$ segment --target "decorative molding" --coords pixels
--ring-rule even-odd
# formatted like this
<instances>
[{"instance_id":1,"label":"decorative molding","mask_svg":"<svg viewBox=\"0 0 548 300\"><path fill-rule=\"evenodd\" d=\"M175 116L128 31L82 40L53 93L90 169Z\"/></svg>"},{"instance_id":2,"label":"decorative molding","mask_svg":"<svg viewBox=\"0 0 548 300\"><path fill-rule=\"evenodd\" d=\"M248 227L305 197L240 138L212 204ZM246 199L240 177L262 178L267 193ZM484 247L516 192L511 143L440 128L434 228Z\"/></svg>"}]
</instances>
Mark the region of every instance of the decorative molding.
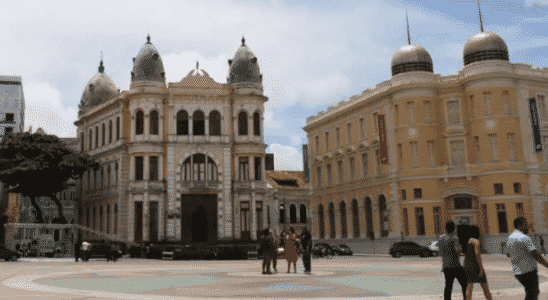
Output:
<instances>
[{"instance_id":1,"label":"decorative molding","mask_svg":"<svg viewBox=\"0 0 548 300\"><path fill-rule=\"evenodd\" d=\"M473 189L465 187L455 187L447 189L441 193L443 194L441 195L442 199L446 198L446 197L458 194L466 194L471 195L477 197L479 197L479 195L477 191Z\"/></svg>"}]
</instances>

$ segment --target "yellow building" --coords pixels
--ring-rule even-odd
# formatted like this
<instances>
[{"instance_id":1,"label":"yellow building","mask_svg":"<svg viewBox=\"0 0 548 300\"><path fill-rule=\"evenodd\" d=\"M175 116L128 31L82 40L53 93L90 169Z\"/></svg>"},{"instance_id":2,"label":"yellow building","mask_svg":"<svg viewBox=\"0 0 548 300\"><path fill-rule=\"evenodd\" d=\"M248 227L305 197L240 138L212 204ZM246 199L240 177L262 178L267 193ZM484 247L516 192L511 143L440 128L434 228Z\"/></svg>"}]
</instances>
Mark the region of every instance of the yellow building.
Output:
<instances>
[{"instance_id":1,"label":"yellow building","mask_svg":"<svg viewBox=\"0 0 548 300\"><path fill-rule=\"evenodd\" d=\"M330 107L307 119L305 130L309 140L311 179L313 193L311 202L313 237L317 239L355 239L417 237L434 237L444 230L445 221L453 220L457 223L477 224L485 238L513 231L513 220L519 216L527 217L533 231L546 234L546 195L548 183L548 158L546 147L548 124L545 100L548 89L548 70L510 62L506 43L496 33L480 32L470 37L464 46L464 66L457 74L441 75L433 73L433 62L426 49L410 43L398 49L391 60L392 77L372 88ZM533 98L538 108L540 148L535 144L529 100ZM386 137L378 125L379 116L386 129ZM382 163L383 156L388 158L387 163Z\"/></svg>"}]
</instances>

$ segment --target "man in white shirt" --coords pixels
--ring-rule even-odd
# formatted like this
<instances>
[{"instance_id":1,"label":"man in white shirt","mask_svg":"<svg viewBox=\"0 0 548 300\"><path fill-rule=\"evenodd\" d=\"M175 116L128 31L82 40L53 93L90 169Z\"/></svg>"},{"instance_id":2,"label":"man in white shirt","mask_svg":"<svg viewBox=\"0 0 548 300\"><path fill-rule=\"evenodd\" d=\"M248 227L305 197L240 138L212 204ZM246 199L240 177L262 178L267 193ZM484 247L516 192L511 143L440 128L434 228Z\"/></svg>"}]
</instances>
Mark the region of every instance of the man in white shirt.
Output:
<instances>
[{"instance_id":1,"label":"man in white shirt","mask_svg":"<svg viewBox=\"0 0 548 300\"><path fill-rule=\"evenodd\" d=\"M455 226L454 222L450 221L447 222L445 227L447 232L440 236L438 242L440 254L442 258L442 270L445 276L446 283L444 293L444 300L450 300L451 298L453 283L456 277L461 285L464 299L467 299L465 294L467 285L466 273L460 263L459 256L460 245L458 237L454 234Z\"/></svg>"},{"instance_id":2,"label":"man in white shirt","mask_svg":"<svg viewBox=\"0 0 548 300\"><path fill-rule=\"evenodd\" d=\"M507 252L511 260L513 274L524 287L526 296L525 295L525 300L537 300L540 292L539 289L537 262L548 268L548 263L536 249L531 239L526 235L528 232L528 227L527 220L523 217L519 217L514 220L515 231L508 237L506 246Z\"/></svg>"}]
</instances>

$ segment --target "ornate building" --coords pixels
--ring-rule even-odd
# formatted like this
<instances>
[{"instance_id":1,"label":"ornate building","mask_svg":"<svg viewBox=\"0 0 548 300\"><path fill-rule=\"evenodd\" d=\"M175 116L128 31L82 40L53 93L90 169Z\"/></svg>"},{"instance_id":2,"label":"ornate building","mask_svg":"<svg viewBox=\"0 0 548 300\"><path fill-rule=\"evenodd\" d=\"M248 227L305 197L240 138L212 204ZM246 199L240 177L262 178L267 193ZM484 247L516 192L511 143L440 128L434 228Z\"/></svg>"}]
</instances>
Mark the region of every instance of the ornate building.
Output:
<instances>
[{"instance_id":1,"label":"ornate building","mask_svg":"<svg viewBox=\"0 0 548 300\"><path fill-rule=\"evenodd\" d=\"M199 66L178 82L167 82L161 56L148 37L135 59L128 91L121 91L105 72L102 59L98 71L85 86L80 105L77 125L81 151L86 151L102 164L100 169L86 172L81 182L77 196L82 225L134 241L172 240L187 243L214 243L218 240L255 239L257 230L267 226L267 210L258 207L272 207L267 192L264 163L265 149L263 130L264 103L269 99L264 94L258 59L246 45L244 40L229 63L230 67L227 83L217 83Z\"/></svg>"},{"instance_id":2,"label":"ornate building","mask_svg":"<svg viewBox=\"0 0 548 300\"><path fill-rule=\"evenodd\" d=\"M307 119L306 130L310 147L311 183L313 187L312 206L314 238L325 239L356 238L364 239L434 236L444 231L445 221L452 220L461 223L477 224L485 237L513 231L513 220L518 216L525 216L537 232L546 233L548 173L548 155L546 145L548 138L548 118L545 101L548 91L548 70L510 62L507 47L503 39L494 33L482 31L470 37L464 46L463 58L464 67L454 75L433 74L433 61L425 48L410 43L396 50L391 63L392 77L376 86L337 104ZM530 111L531 103L538 105L538 113ZM532 125L532 119L540 118L538 127Z\"/></svg>"}]
</instances>

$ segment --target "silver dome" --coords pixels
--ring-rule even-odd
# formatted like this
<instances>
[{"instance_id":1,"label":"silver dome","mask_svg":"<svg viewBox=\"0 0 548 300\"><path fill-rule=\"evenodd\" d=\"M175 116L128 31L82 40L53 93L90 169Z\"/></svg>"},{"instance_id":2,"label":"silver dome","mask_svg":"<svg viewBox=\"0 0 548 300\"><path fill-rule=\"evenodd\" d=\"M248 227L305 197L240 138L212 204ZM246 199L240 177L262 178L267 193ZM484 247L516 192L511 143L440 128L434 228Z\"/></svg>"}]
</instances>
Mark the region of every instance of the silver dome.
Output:
<instances>
[{"instance_id":1,"label":"silver dome","mask_svg":"<svg viewBox=\"0 0 548 300\"><path fill-rule=\"evenodd\" d=\"M246 39L242 38L242 44L236 52L232 60L229 60L229 75L228 79L229 83L239 83L243 82L252 83L262 83L262 77L257 59L253 52L245 45L245 40Z\"/></svg>"},{"instance_id":2,"label":"silver dome","mask_svg":"<svg viewBox=\"0 0 548 300\"><path fill-rule=\"evenodd\" d=\"M432 59L430 55L427 50L419 45L416 45L405 45L399 48L394 54L391 61L392 75L396 75L400 73L408 72L413 71L420 71L433 72L433 64Z\"/></svg>"},{"instance_id":3,"label":"silver dome","mask_svg":"<svg viewBox=\"0 0 548 300\"><path fill-rule=\"evenodd\" d=\"M132 81L139 81L143 80L148 81L156 81L165 82L165 72L162 60L157 50L154 45L150 41L150 36L147 36L147 41L140 50L138 55L134 59L134 63L133 70L131 73Z\"/></svg>"},{"instance_id":4,"label":"silver dome","mask_svg":"<svg viewBox=\"0 0 548 300\"><path fill-rule=\"evenodd\" d=\"M479 61L496 59L499 60L509 60L507 45L501 37L494 33L490 32L480 32L475 34L468 39L464 46L463 56L465 65Z\"/></svg>"},{"instance_id":5,"label":"silver dome","mask_svg":"<svg viewBox=\"0 0 548 300\"><path fill-rule=\"evenodd\" d=\"M119 94L119 90L115 83L109 76L104 73L103 61L101 61L99 68L99 72L92 77L86 85L82 94L80 104L81 108L88 106L98 105L117 96Z\"/></svg>"}]
</instances>

